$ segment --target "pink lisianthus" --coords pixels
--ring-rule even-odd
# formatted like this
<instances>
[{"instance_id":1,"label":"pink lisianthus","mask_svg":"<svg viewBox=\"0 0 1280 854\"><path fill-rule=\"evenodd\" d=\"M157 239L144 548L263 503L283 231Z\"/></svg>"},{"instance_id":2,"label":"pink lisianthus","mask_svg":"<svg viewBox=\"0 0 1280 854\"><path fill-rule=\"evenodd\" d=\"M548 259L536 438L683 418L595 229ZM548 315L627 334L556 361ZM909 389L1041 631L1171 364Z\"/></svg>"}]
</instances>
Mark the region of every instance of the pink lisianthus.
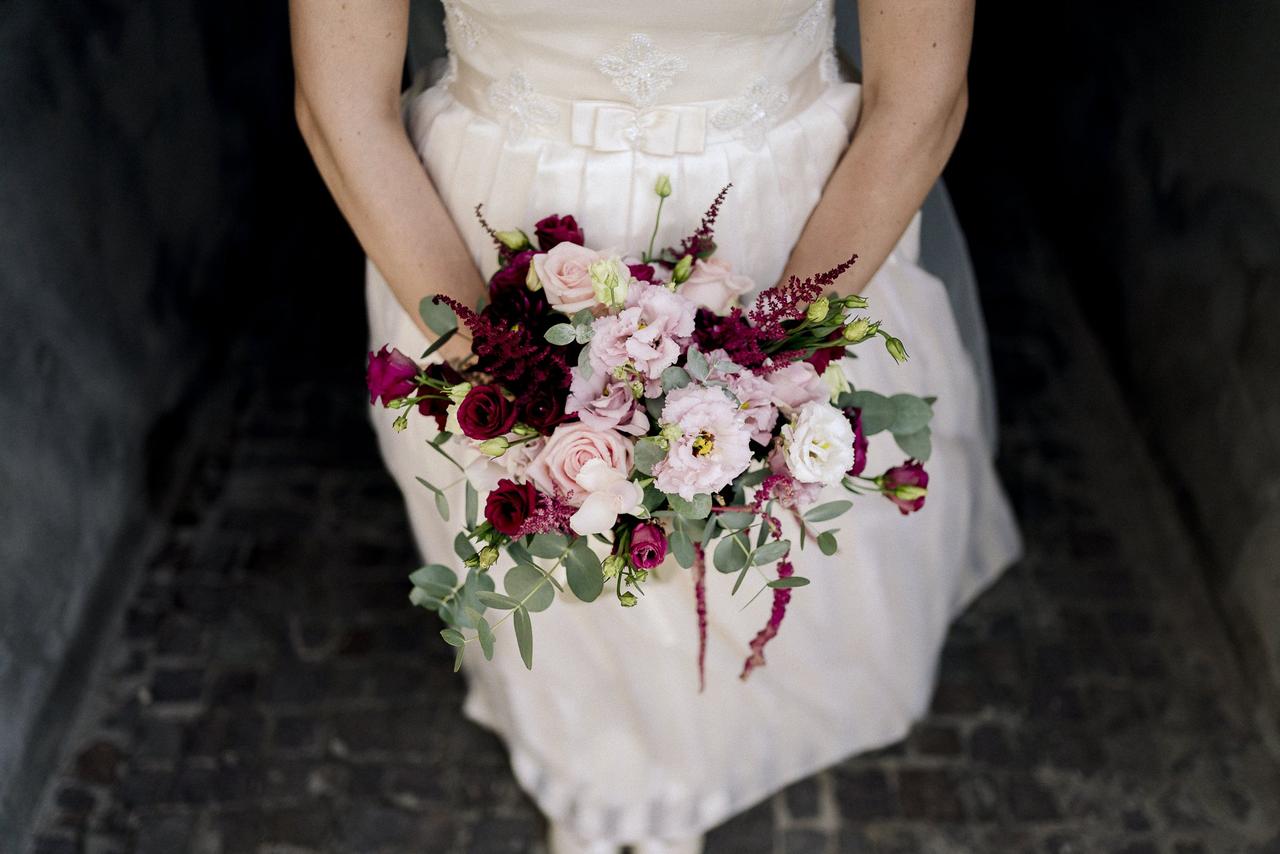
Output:
<instances>
[{"instance_id":1,"label":"pink lisianthus","mask_svg":"<svg viewBox=\"0 0 1280 854\"><path fill-rule=\"evenodd\" d=\"M925 505L929 477L921 461L912 459L890 469L880 478L883 495L898 507L903 516L919 510Z\"/></svg>"},{"instance_id":2,"label":"pink lisianthus","mask_svg":"<svg viewBox=\"0 0 1280 854\"><path fill-rule=\"evenodd\" d=\"M558 242L547 252L534 255L532 261L533 268L551 306L558 311L571 315L585 308L591 308L597 305L594 286L590 273L591 265L605 257L601 253L571 242Z\"/></svg>"},{"instance_id":3,"label":"pink lisianthus","mask_svg":"<svg viewBox=\"0 0 1280 854\"><path fill-rule=\"evenodd\" d=\"M767 444L778 419L778 412L773 402L775 395L774 388L768 380L747 370L727 376L726 385L738 400L741 413L752 433L752 439L761 444Z\"/></svg>"},{"instance_id":4,"label":"pink lisianthus","mask_svg":"<svg viewBox=\"0 0 1280 854\"><path fill-rule=\"evenodd\" d=\"M367 374L366 379L372 405L380 396L384 407L389 406L391 402L410 396L417 387L413 379L418 371L418 366L406 355L397 349L384 345L379 352L369 352Z\"/></svg>"},{"instance_id":5,"label":"pink lisianthus","mask_svg":"<svg viewBox=\"0 0 1280 854\"><path fill-rule=\"evenodd\" d=\"M649 428L649 420L639 400L633 393L629 383L597 370L586 377L579 371L575 369L568 399L565 405L566 413L576 414L581 422L597 430L613 429L635 436L643 435Z\"/></svg>"},{"instance_id":6,"label":"pink lisianthus","mask_svg":"<svg viewBox=\"0 0 1280 854\"><path fill-rule=\"evenodd\" d=\"M801 361L791 363L768 374L766 378L773 389L773 402L784 415L788 417L808 403L829 400L830 391L811 363Z\"/></svg>"},{"instance_id":7,"label":"pink lisianthus","mask_svg":"<svg viewBox=\"0 0 1280 854\"><path fill-rule=\"evenodd\" d=\"M718 257L695 260L688 279L679 286L678 293L697 304L719 314L723 314L736 304L740 297L754 289L755 284L751 278L733 272L731 263Z\"/></svg>"},{"instance_id":8,"label":"pink lisianthus","mask_svg":"<svg viewBox=\"0 0 1280 854\"><path fill-rule=\"evenodd\" d=\"M654 569L665 559L668 549L668 540L661 525L651 522L641 522L634 527L630 541L629 556L631 564L640 569Z\"/></svg>"},{"instance_id":9,"label":"pink lisianthus","mask_svg":"<svg viewBox=\"0 0 1280 854\"><path fill-rule=\"evenodd\" d=\"M693 303L661 286L635 282L629 289L626 308L615 315L607 315L596 320L590 347L591 364L594 370L609 373L624 365L630 366L646 383L646 393L653 396L660 392L659 379L663 370L675 364L688 344L694 331L696 307Z\"/></svg>"},{"instance_id":10,"label":"pink lisianthus","mask_svg":"<svg viewBox=\"0 0 1280 854\"><path fill-rule=\"evenodd\" d=\"M668 393L662 416L663 424L679 427L680 435L672 440L667 456L654 466L655 484L659 490L691 500L699 493L713 493L726 486L749 466L752 460L750 445L751 430L739 409L721 389L693 384Z\"/></svg>"},{"instance_id":11,"label":"pink lisianthus","mask_svg":"<svg viewBox=\"0 0 1280 854\"><path fill-rule=\"evenodd\" d=\"M771 473L786 479L773 481L770 492L771 496L789 509L798 510L811 504L817 500L823 488L822 484L814 483L805 483L797 480L788 465L783 443L779 441L774 443L767 460Z\"/></svg>"},{"instance_id":12,"label":"pink lisianthus","mask_svg":"<svg viewBox=\"0 0 1280 854\"><path fill-rule=\"evenodd\" d=\"M596 430L585 424L578 422L559 425L529 464L526 474L543 493L554 496L564 496L565 503L580 508L591 490L579 482L579 475L586 464L592 460L601 460L625 479L630 475L633 459L632 442L615 430Z\"/></svg>"}]
</instances>

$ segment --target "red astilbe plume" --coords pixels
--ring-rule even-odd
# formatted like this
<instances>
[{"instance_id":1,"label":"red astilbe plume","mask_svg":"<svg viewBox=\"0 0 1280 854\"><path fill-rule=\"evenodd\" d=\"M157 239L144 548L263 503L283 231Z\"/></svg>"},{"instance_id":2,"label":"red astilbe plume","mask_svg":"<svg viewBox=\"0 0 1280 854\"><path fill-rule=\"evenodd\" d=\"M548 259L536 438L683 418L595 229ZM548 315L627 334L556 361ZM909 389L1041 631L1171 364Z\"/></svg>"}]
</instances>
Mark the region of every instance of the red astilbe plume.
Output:
<instances>
[{"instance_id":1,"label":"red astilbe plume","mask_svg":"<svg viewBox=\"0 0 1280 854\"><path fill-rule=\"evenodd\" d=\"M768 289L761 293L750 313L749 318L763 340L770 341L781 339L786 334L783 323L802 319L809 304L821 297L826 289L856 262L858 255L853 255L830 270L801 280L792 274L787 282Z\"/></svg>"},{"instance_id":2,"label":"red astilbe plume","mask_svg":"<svg viewBox=\"0 0 1280 854\"><path fill-rule=\"evenodd\" d=\"M693 568L693 577L699 641L697 660L698 664L699 692L703 692L705 688L705 661L707 641L707 616L705 578L706 569L705 554L700 543L694 543L695 557Z\"/></svg>"},{"instance_id":3,"label":"red astilbe plume","mask_svg":"<svg viewBox=\"0 0 1280 854\"><path fill-rule=\"evenodd\" d=\"M435 303L448 305L472 333L472 351L477 357L477 368L492 374L497 380L509 382L519 377L528 370L529 364L556 358L559 354L552 353L549 346L534 339L527 328L514 329L504 320L479 314L454 298L443 295L436 295L432 298Z\"/></svg>"},{"instance_id":4,"label":"red astilbe plume","mask_svg":"<svg viewBox=\"0 0 1280 854\"><path fill-rule=\"evenodd\" d=\"M773 601L770 616L766 625L749 644L752 653L746 660L739 678L745 681L754 669L765 664L764 648L777 634L784 618L791 598L792 590L788 588L774 588L773 593ZM779 579L791 577L794 573L794 568L790 561L785 559L778 563L777 572Z\"/></svg>"},{"instance_id":5,"label":"red astilbe plume","mask_svg":"<svg viewBox=\"0 0 1280 854\"><path fill-rule=\"evenodd\" d=\"M756 368L765 361L766 355L760 346L756 330L749 325L742 309L735 306L726 316L720 316L705 308L699 308L696 315L694 338L701 351L705 353L718 349L724 349L731 360L737 364L747 368Z\"/></svg>"},{"instance_id":6,"label":"red astilbe plume","mask_svg":"<svg viewBox=\"0 0 1280 854\"><path fill-rule=\"evenodd\" d=\"M707 257L715 251L716 245L714 238L714 225L729 190L733 185L729 183L721 189L704 215L697 229L680 243L679 248L669 249L664 254L670 253L673 257L670 263L674 263L686 255L691 255L697 258Z\"/></svg>"}]
</instances>

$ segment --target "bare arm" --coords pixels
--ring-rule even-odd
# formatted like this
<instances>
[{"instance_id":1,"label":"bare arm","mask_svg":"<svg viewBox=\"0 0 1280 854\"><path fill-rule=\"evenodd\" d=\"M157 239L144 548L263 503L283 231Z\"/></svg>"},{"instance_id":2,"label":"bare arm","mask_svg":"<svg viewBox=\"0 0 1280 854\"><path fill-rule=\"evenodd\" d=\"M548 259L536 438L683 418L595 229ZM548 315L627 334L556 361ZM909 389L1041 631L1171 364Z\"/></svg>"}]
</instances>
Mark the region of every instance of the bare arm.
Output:
<instances>
[{"instance_id":1,"label":"bare arm","mask_svg":"<svg viewBox=\"0 0 1280 854\"><path fill-rule=\"evenodd\" d=\"M367 254L386 279L399 301L425 332L417 309L422 296L441 292L473 305L484 284L464 243L424 169L404 129L399 110L399 91L407 39L409 0L289 0L296 83L296 110L299 127L323 178ZM462 355L467 345L456 338L445 351L446 355Z\"/></svg>"},{"instance_id":2,"label":"bare arm","mask_svg":"<svg viewBox=\"0 0 1280 854\"><path fill-rule=\"evenodd\" d=\"M888 256L949 159L961 129L967 105L967 73L975 0L860 0L859 13L864 68L861 114L851 142L833 173L790 258L786 272L802 277L833 267L854 251L860 256L857 264L838 281L842 293L859 293Z\"/></svg>"}]
</instances>

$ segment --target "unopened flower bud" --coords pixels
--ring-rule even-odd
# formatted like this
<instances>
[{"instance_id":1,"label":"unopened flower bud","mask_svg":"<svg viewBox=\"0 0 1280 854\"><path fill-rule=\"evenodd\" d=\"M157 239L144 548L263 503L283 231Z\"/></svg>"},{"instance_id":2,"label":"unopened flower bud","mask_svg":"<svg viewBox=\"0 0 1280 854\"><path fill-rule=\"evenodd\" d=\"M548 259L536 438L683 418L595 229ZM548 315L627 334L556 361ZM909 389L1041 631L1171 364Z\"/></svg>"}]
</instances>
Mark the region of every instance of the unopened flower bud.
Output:
<instances>
[{"instance_id":1,"label":"unopened flower bud","mask_svg":"<svg viewBox=\"0 0 1280 854\"><path fill-rule=\"evenodd\" d=\"M602 563L603 575L606 580L614 578L622 571L625 566L625 561L621 556L614 554L610 554Z\"/></svg>"},{"instance_id":2,"label":"unopened flower bud","mask_svg":"<svg viewBox=\"0 0 1280 854\"><path fill-rule=\"evenodd\" d=\"M515 229L516 230L500 231L496 232L496 237L504 246L513 251L518 252L530 247L530 242L527 235L521 230Z\"/></svg>"},{"instance_id":3,"label":"unopened flower bud","mask_svg":"<svg viewBox=\"0 0 1280 854\"><path fill-rule=\"evenodd\" d=\"M479 449L485 455L496 458L504 455L510 446L510 442L504 437L499 436L480 442Z\"/></svg>"},{"instance_id":4,"label":"unopened flower bud","mask_svg":"<svg viewBox=\"0 0 1280 854\"><path fill-rule=\"evenodd\" d=\"M848 380L837 362L829 363L821 377L830 394L830 400L834 403L844 394L852 390Z\"/></svg>"},{"instance_id":5,"label":"unopened flower bud","mask_svg":"<svg viewBox=\"0 0 1280 854\"><path fill-rule=\"evenodd\" d=\"M806 317L808 321L816 323L820 322L826 318L830 309L830 301L825 296L820 298L811 303L806 311Z\"/></svg>"},{"instance_id":6,"label":"unopened flower bud","mask_svg":"<svg viewBox=\"0 0 1280 854\"><path fill-rule=\"evenodd\" d=\"M394 420L392 425L395 432L403 432L407 427L407 412L401 414Z\"/></svg>"},{"instance_id":7,"label":"unopened flower bud","mask_svg":"<svg viewBox=\"0 0 1280 854\"><path fill-rule=\"evenodd\" d=\"M447 387L445 390L451 401L455 403L461 403L466 397L471 390L472 384L468 382L463 382Z\"/></svg>"},{"instance_id":8,"label":"unopened flower bud","mask_svg":"<svg viewBox=\"0 0 1280 854\"><path fill-rule=\"evenodd\" d=\"M694 259L692 255L685 255L678 261L673 270L672 277L672 283L677 285L682 283L688 279L691 273Z\"/></svg>"},{"instance_id":9,"label":"unopened flower bud","mask_svg":"<svg viewBox=\"0 0 1280 854\"><path fill-rule=\"evenodd\" d=\"M632 592L624 592L619 597L620 604L624 607L634 607L637 603L637 598Z\"/></svg>"},{"instance_id":10,"label":"unopened flower bud","mask_svg":"<svg viewBox=\"0 0 1280 854\"><path fill-rule=\"evenodd\" d=\"M492 566L497 560L500 554L499 549L495 546L491 545L483 548L478 554L478 567L483 570Z\"/></svg>"},{"instance_id":11,"label":"unopened flower bud","mask_svg":"<svg viewBox=\"0 0 1280 854\"><path fill-rule=\"evenodd\" d=\"M867 308L869 304L866 298L858 294L852 294L842 298L842 302L846 308L857 309Z\"/></svg>"},{"instance_id":12,"label":"unopened flower bud","mask_svg":"<svg viewBox=\"0 0 1280 854\"><path fill-rule=\"evenodd\" d=\"M619 308L625 304L630 282L629 271L618 257L595 261L589 266L588 271L596 300L609 308Z\"/></svg>"},{"instance_id":13,"label":"unopened flower bud","mask_svg":"<svg viewBox=\"0 0 1280 854\"><path fill-rule=\"evenodd\" d=\"M661 198L665 198L670 196L672 192L672 188L669 176L665 174L658 177L655 187L656 194Z\"/></svg>"},{"instance_id":14,"label":"unopened flower bud","mask_svg":"<svg viewBox=\"0 0 1280 854\"><path fill-rule=\"evenodd\" d=\"M645 388L644 384L638 380L634 380L629 383L629 387L632 394L636 399L642 398L644 394Z\"/></svg>"},{"instance_id":15,"label":"unopened flower bud","mask_svg":"<svg viewBox=\"0 0 1280 854\"><path fill-rule=\"evenodd\" d=\"M670 442L675 441L681 438L684 434L683 428L675 423L667 423L662 426L660 433L660 437Z\"/></svg>"},{"instance_id":16,"label":"unopened flower bud","mask_svg":"<svg viewBox=\"0 0 1280 854\"><path fill-rule=\"evenodd\" d=\"M648 581L649 571L645 569L635 569L633 575L633 582L637 584L641 584Z\"/></svg>"},{"instance_id":17,"label":"unopened flower bud","mask_svg":"<svg viewBox=\"0 0 1280 854\"><path fill-rule=\"evenodd\" d=\"M845 341L852 343L857 343L866 339L871 333L872 329L871 324L868 318L864 316L859 316L850 321L845 327L842 334Z\"/></svg>"},{"instance_id":18,"label":"unopened flower bud","mask_svg":"<svg viewBox=\"0 0 1280 854\"><path fill-rule=\"evenodd\" d=\"M512 430L517 436L525 437L538 435L538 430L524 423L517 423Z\"/></svg>"},{"instance_id":19,"label":"unopened flower bud","mask_svg":"<svg viewBox=\"0 0 1280 854\"><path fill-rule=\"evenodd\" d=\"M531 262L528 267L525 284L528 290L535 292L542 290L542 284L538 276L534 265Z\"/></svg>"},{"instance_id":20,"label":"unopened flower bud","mask_svg":"<svg viewBox=\"0 0 1280 854\"><path fill-rule=\"evenodd\" d=\"M886 348L890 355L899 363L903 363L907 360L908 355L902 342L895 337L889 336L885 341Z\"/></svg>"},{"instance_id":21,"label":"unopened flower bud","mask_svg":"<svg viewBox=\"0 0 1280 854\"><path fill-rule=\"evenodd\" d=\"M917 499L926 496L928 488L920 486L903 484L892 489L892 493L898 498L909 501Z\"/></svg>"}]
</instances>

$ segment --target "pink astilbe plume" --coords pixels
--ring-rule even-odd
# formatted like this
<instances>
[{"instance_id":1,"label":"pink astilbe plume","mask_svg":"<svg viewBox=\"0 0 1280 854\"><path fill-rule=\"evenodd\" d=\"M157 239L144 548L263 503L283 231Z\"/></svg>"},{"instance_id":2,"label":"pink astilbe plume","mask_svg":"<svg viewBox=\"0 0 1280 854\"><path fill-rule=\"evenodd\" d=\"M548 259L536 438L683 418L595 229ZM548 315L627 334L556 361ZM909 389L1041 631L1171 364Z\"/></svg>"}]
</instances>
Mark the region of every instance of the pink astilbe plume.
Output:
<instances>
[{"instance_id":1,"label":"pink astilbe plume","mask_svg":"<svg viewBox=\"0 0 1280 854\"><path fill-rule=\"evenodd\" d=\"M774 588L773 593L773 601L770 616L766 625L749 644L751 652L745 662L739 679L746 680L754 669L765 664L764 647L775 637L786 614L787 607L791 598L792 590L788 588ZM794 573L794 566L785 558L778 563L777 574L780 579L791 577Z\"/></svg>"},{"instance_id":2,"label":"pink astilbe plume","mask_svg":"<svg viewBox=\"0 0 1280 854\"><path fill-rule=\"evenodd\" d=\"M808 305L821 297L826 289L856 262L856 253L827 272L814 275L802 280L793 275L785 282L761 292L748 317L762 339L769 341L780 339L785 335L784 322L802 319Z\"/></svg>"},{"instance_id":3,"label":"pink astilbe plume","mask_svg":"<svg viewBox=\"0 0 1280 854\"><path fill-rule=\"evenodd\" d=\"M667 250L674 255L673 263L686 255L692 255L696 258L705 257L713 253L716 247L714 236L714 225L729 190L733 185L729 183L721 189L704 215L697 229L680 243L679 248Z\"/></svg>"},{"instance_id":4,"label":"pink astilbe plume","mask_svg":"<svg viewBox=\"0 0 1280 854\"><path fill-rule=\"evenodd\" d=\"M573 536L569 521L576 509L557 496L549 496L539 491L535 510L529 515L512 536L511 540L517 540L525 536L548 533L560 533Z\"/></svg>"}]
</instances>

